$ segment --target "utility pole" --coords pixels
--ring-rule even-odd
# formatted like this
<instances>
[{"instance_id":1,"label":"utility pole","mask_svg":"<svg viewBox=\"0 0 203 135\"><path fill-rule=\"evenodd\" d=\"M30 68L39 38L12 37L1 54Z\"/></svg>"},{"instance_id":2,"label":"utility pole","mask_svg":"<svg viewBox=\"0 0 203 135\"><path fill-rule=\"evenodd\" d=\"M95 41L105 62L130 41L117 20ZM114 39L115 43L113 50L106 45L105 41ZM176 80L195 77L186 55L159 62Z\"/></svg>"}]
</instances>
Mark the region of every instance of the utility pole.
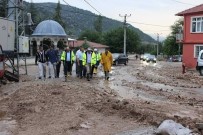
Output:
<instances>
[{"instance_id":1,"label":"utility pole","mask_svg":"<svg viewBox=\"0 0 203 135\"><path fill-rule=\"evenodd\" d=\"M14 20L15 22L15 45L16 43L15 49L17 56L17 69L14 69L13 72L16 71L19 78L19 58L20 60L19 53L19 36L25 36L24 21L24 15L23 0L8 0L8 13L7 18L11 19L9 20Z\"/></svg>"},{"instance_id":2,"label":"utility pole","mask_svg":"<svg viewBox=\"0 0 203 135\"><path fill-rule=\"evenodd\" d=\"M159 33L155 33L157 34L157 49L156 47L157 51L157 56L158 58L159 50L159 38L160 34Z\"/></svg>"},{"instance_id":3,"label":"utility pole","mask_svg":"<svg viewBox=\"0 0 203 135\"><path fill-rule=\"evenodd\" d=\"M124 45L123 52L125 56L126 54L126 29L127 27L126 18L131 16L131 14L129 15L126 14L123 16L119 14L120 17L124 17Z\"/></svg>"}]
</instances>

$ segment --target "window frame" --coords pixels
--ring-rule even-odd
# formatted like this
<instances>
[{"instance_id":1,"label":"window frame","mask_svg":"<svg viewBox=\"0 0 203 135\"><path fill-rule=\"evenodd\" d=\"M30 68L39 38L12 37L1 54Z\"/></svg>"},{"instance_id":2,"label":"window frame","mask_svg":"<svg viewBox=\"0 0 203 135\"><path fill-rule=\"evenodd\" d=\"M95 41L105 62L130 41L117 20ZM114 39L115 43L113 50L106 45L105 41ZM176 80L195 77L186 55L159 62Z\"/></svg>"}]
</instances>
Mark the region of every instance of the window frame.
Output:
<instances>
[{"instance_id":1,"label":"window frame","mask_svg":"<svg viewBox=\"0 0 203 135\"><path fill-rule=\"evenodd\" d=\"M192 18L191 16L190 28L190 32L193 33L203 33L203 31L200 30L203 30L203 16L193 16ZM199 27L200 31L197 31L197 25L198 21L200 24L200 29ZM195 22L195 32L193 32L193 22ZM199 21L196 19L200 18L202 20ZM195 19L195 21L192 20Z\"/></svg>"},{"instance_id":2,"label":"window frame","mask_svg":"<svg viewBox=\"0 0 203 135\"><path fill-rule=\"evenodd\" d=\"M201 50L198 51L198 54L196 55L196 52L197 52L196 49L197 49L197 47L199 47L202 46L203 47L203 44L196 44L194 45L194 58L198 58L199 53ZM202 50L203 50L203 49Z\"/></svg>"}]
</instances>

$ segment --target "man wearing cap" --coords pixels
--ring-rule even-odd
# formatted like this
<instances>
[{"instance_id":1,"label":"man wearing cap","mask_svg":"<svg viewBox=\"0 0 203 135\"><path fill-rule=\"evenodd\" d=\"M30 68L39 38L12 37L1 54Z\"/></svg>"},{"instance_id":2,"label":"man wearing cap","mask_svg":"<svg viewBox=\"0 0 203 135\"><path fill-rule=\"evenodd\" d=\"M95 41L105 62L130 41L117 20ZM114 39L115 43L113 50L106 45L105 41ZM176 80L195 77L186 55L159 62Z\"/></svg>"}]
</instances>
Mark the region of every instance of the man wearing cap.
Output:
<instances>
[{"instance_id":1,"label":"man wearing cap","mask_svg":"<svg viewBox=\"0 0 203 135\"><path fill-rule=\"evenodd\" d=\"M99 66L101 58L101 56L97 49L95 48L93 53L95 53L95 57L96 61L95 59L96 63L92 65L91 75L92 77L95 69L95 72L97 72L97 67Z\"/></svg>"},{"instance_id":2,"label":"man wearing cap","mask_svg":"<svg viewBox=\"0 0 203 135\"><path fill-rule=\"evenodd\" d=\"M87 51L83 57L83 65L85 65L86 69L87 80L90 81L91 75L92 64L93 65L97 64L96 63L96 56L94 52L93 53L91 48L88 48Z\"/></svg>"},{"instance_id":3,"label":"man wearing cap","mask_svg":"<svg viewBox=\"0 0 203 135\"><path fill-rule=\"evenodd\" d=\"M74 63L75 57L73 51L71 51L69 47L66 47L65 52L64 50L61 56L61 61L65 62L64 63L64 71L65 81L67 81L67 72L68 74L68 71L71 76L72 66L73 61Z\"/></svg>"},{"instance_id":4,"label":"man wearing cap","mask_svg":"<svg viewBox=\"0 0 203 135\"><path fill-rule=\"evenodd\" d=\"M105 80L109 80L109 72L111 71L111 67L113 63L113 59L112 55L109 50L110 49L106 48L104 53L102 53L101 58L101 64L103 65L103 69L105 74Z\"/></svg>"}]
</instances>

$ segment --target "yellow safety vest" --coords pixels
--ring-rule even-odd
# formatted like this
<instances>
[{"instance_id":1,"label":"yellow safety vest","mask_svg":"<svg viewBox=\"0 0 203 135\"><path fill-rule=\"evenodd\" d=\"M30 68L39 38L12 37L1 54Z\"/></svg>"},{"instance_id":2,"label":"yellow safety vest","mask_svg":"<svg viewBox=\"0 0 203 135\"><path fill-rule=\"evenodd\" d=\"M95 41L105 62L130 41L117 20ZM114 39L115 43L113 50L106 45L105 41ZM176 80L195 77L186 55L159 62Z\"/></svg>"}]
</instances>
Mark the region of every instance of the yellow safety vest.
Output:
<instances>
[{"instance_id":1,"label":"yellow safety vest","mask_svg":"<svg viewBox=\"0 0 203 135\"><path fill-rule=\"evenodd\" d=\"M96 55L93 51L91 54L91 65L95 65L97 61L96 60ZM82 64L85 65L87 64L87 54L85 53L83 53Z\"/></svg>"},{"instance_id":2,"label":"yellow safety vest","mask_svg":"<svg viewBox=\"0 0 203 135\"><path fill-rule=\"evenodd\" d=\"M67 56L66 58L66 56L67 52L65 51L63 51L61 56L61 60L64 61L66 61ZM72 50L70 56L71 54L71 62L75 61L75 56L73 52Z\"/></svg>"}]
</instances>

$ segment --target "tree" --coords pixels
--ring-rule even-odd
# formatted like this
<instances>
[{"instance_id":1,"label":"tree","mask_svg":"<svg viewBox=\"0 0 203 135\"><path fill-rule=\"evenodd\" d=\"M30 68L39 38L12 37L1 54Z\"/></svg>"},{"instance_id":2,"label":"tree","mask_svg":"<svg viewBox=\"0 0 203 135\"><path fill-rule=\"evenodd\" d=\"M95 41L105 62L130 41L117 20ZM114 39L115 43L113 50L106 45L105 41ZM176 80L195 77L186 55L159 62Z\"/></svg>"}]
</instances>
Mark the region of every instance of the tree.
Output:
<instances>
[{"instance_id":1,"label":"tree","mask_svg":"<svg viewBox=\"0 0 203 135\"><path fill-rule=\"evenodd\" d=\"M0 17L6 17L7 16L6 13L7 4L7 0L0 0Z\"/></svg>"},{"instance_id":2,"label":"tree","mask_svg":"<svg viewBox=\"0 0 203 135\"><path fill-rule=\"evenodd\" d=\"M100 14L95 21L94 24L94 28L97 32L102 33L102 16Z\"/></svg>"},{"instance_id":3,"label":"tree","mask_svg":"<svg viewBox=\"0 0 203 135\"><path fill-rule=\"evenodd\" d=\"M55 13L53 17L53 21L54 20L60 24L64 29L66 29L66 25L62 19L61 14L61 8L60 1L58 1L57 7L55 9Z\"/></svg>"},{"instance_id":4,"label":"tree","mask_svg":"<svg viewBox=\"0 0 203 135\"><path fill-rule=\"evenodd\" d=\"M163 46L164 54L169 55L175 55L179 54L179 47L177 43L176 42L176 34L180 32L180 30L183 25L183 19L181 18L175 22L174 25L171 26L171 31L172 29L171 35L168 36L164 42L164 48Z\"/></svg>"},{"instance_id":5,"label":"tree","mask_svg":"<svg viewBox=\"0 0 203 135\"><path fill-rule=\"evenodd\" d=\"M88 41L99 43L101 43L101 41L102 37L100 33L99 33L95 31L87 30L83 32L82 32L79 37L78 39L80 40L84 40L84 37L86 37Z\"/></svg>"},{"instance_id":6,"label":"tree","mask_svg":"<svg viewBox=\"0 0 203 135\"><path fill-rule=\"evenodd\" d=\"M175 22L171 27L172 32L170 33L173 35L177 34L178 32L179 34L179 31L183 25L184 21L183 23L183 18L181 18Z\"/></svg>"},{"instance_id":7,"label":"tree","mask_svg":"<svg viewBox=\"0 0 203 135\"><path fill-rule=\"evenodd\" d=\"M123 36L123 28L121 27L116 29L110 31L110 32L105 33L103 39L104 39L103 43L109 46L110 46L112 52L116 52L121 53L123 52L123 43L124 45ZM139 50L137 50L140 43L140 38L136 32L130 29L127 29L126 34L127 35L126 42L126 48L127 52L136 52Z\"/></svg>"},{"instance_id":8,"label":"tree","mask_svg":"<svg viewBox=\"0 0 203 135\"><path fill-rule=\"evenodd\" d=\"M37 25L37 24L41 22L41 18L40 18L38 10L36 9L32 0L31 1L30 6L28 12L32 13L31 14L32 19L33 23Z\"/></svg>"},{"instance_id":9,"label":"tree","mask_svg":"<svg viewBox=\"0 0 203 135\"><path fill-rule=\"evenodd\" d=\"M178 53L178 44L176 42L176 38L175 37L171 35L172 36L168 36L164 42L164 54L169 55L177 55Z\"/></svg>"}]
</instances>

